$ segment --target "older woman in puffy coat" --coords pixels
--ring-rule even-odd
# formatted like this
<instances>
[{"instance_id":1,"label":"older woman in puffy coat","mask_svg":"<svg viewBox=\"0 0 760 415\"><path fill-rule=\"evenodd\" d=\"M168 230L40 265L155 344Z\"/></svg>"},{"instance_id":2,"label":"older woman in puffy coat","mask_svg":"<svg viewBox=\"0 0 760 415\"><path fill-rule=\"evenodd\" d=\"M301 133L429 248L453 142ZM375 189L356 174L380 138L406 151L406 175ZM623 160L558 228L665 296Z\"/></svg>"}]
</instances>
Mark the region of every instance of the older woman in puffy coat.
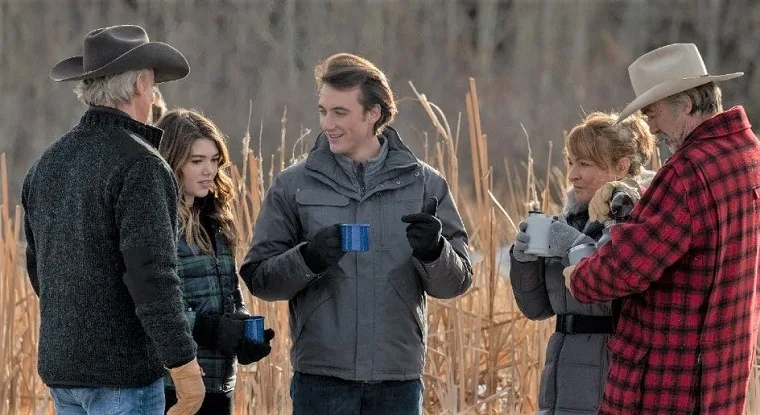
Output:
<instances>
[{"instance_id":1,"label":"older woman in puffy coat","mask_svg":"<svg viewBox=\"0 0 760 415\"><path fill-rule=\"evenodd\" d=\"M529 238L525 232L527 223L521 222L516 242L510 251L511 259L510 280L518 307L527 318L538 321L557 315L556 331L549 340L546 352L546 363L541 376L538 415L581 414L596 414L603 391L608 368L606 344L614 329L611 304L582 304L575 300L565 286L562 270L567 264L567 255L570 248L581 241L594 242L602 236L604 218L589 220L589 204L596 192L608 183L626 179L634 179L642 186L652 175L642 166L649 161L655 142L644 120L635 115L616 124L617 118L615 114L595 112L589 115L568 134L564 151L569 163L569 177L571 184L563 210L563 216L552 224L549 231L550 257L537 257L525 252Z\"/></svg>"}]
</instances>

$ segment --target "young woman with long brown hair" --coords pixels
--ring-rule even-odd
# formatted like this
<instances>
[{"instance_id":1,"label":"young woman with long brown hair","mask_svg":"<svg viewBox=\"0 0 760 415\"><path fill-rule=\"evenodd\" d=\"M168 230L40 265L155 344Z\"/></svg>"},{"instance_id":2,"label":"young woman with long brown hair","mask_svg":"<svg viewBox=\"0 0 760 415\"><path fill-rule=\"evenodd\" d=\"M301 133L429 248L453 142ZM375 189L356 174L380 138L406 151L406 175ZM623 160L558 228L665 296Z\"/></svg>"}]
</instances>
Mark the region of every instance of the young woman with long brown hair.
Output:
<instances>
[{"instance_id":1,"label":"young woman with long brown hair","mask_svg":"<svg viewBox=\"0 0 760 415\"><path fill-rule=\"evenodd\" d=\"M164 131L159 150L176 175L180 190L179 213L178 263L177 272L180 279L188 318L193 329L193 336L198 344L198 360L205 374L206 397L198 414L232 414L237 363L250 364L268 355L271 350L269 342L275 335L272 329L265 330L265 343L255 343L244 336L245 322L250 316L242 299L234 254L238 239L234 223L232 203L236 196L232 182L225 170L229 165L229 156L224 136L214 123L195 110L175 109L165 114L156 126ZM166 377L166 398L168 407L177 399L170 379Z\"/></svg>"}]
</instances>

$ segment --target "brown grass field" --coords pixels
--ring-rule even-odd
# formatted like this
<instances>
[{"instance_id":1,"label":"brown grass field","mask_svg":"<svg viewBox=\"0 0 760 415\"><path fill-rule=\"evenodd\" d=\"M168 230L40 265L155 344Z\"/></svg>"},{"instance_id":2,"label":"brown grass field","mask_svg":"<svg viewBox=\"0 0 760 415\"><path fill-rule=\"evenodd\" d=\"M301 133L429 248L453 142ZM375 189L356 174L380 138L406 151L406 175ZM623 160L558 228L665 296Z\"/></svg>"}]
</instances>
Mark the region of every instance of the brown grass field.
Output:
<instances>
[{"instance_id":1,"label":"brown grass field","mask_svg":"<svg viewBox=\"0 0 760 415\"><path fill-rule=\"evenodd\" d=\"M545 345L553 330L553 319L540 322L529 321L517 310L510 287L503 279L509 257L500 255L502 248L509 245L514 237L516 223L527 214L528 207L537 206L548 212L558 212L560 203L549 194L563 194L566 186L564 165L548 168L545 177L536 177L533 172L533 161L529 152L524 163L497 162L497 168L504 168L508 180L497 185L493 183L494 166L488 156L486 134L481 130L476 85L470 78L470 90L466 97L466 134L461 134L462 118L452 127L438 107L415 90L416 100L429 115L435 134L426 144L424 158L446 176L470 235L470 246L473 252L474 280L472 288L463 296L454 300L429 300L428 305L429 339L425 377L425 414L523 414L536 412L538 384L544 361ZM38 301L26 277L21 225L22 213L20 206L10 207L5 154L0 157L0 183L2 194L0 209L0 392L0 414L53 414L54 408L46 388L37 375L36 360L39 320ZM267 325L278 331L271 356L256 364L241 368L235 394L237 414L290 414L289 382L292 371L289 359L288 312L287 302L263 302L246 293L246 300L252 313L266 316ZM231 174L241 194L236 203L238 229L249 243L265 190L276 172L298 159L303 152L303 131L293 148L286 148L286 119L283 115L281 145L278 155L270 155L270 171L263 172L263 156L250 150L250 134L243 137L245 151L242 164L231 168ZM466 135L471 158L473 183L460 183L459 163L456 156L461 135ZM746 414L760 414L760 371L755 365ZM242 244L237 253L239 261L244 255L248 244Z\"/></svg>"}]
</instances>

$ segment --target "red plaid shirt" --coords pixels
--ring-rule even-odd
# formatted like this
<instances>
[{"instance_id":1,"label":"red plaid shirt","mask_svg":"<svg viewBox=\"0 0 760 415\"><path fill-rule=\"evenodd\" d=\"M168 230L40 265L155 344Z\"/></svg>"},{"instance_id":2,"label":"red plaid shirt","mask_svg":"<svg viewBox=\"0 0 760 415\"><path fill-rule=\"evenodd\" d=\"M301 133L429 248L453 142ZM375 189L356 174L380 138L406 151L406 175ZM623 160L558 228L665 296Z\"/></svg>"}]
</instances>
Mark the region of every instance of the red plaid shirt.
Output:
<instances>
[{"instance_id":1,"label":"red plaid shirt","mask_svg":"<svg viewBox=\"0 0 760 415\"><path fill-rule=\"evenodd\" d=\"M609 342L610 368L599 414L679 414L684 413L743 414L760 317L758 267L760 246L760 146L742 107L735 107L705 121L696 128L659 172L635 208L629 221L613 228L610 242L602 247L597 254L580 262L572 275L570 291L581 303L602 302L625 297L616 333Z\"/></svg>"}]
</instances>

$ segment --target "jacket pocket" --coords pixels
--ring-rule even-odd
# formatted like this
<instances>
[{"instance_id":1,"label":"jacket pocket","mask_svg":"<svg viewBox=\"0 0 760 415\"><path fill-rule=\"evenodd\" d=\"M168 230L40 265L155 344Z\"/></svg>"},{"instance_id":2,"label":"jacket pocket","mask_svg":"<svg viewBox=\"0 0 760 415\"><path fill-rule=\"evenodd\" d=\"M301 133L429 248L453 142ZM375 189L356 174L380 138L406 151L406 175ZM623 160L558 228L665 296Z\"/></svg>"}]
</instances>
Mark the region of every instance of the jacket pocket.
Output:
<instances>
[{"instance_id":1,"label":"jacket pocket","mask_svg":"<svg viewBox=\"0 0 760 415\"><path fill-rule=\"evenodd\" d=\"M425 317L425 299L419 278L413 273L403 273L399 276L389 275L389 282L397 296L401 298L413 317L419 330L419 335L425 345L426 343L427 333L427 329Z\"/></svg>"},{"instance_id":2,"label":"jacket pocket","mask_svg":"<svg viewBox=\"0 0 760 415\"><path fill-rule=\"evenodd\" d=\"M615 336L608 344L608 349L610 361L605 393L607 401L612 402L616 408L623 408L640 410L645 385L644 380L646 369L646 365L651 348L649 345L630 343Z\"/></svg>"},{"instance_id":3,"label":"jacket pocket","mask_svg":"<svg viewBox=\"0 0 760 415\"><path fill-rule=\"evenodd\" d=\"M557 369L559 354L561 348L565 337L560 333L554 333L550 338L546 350L546 358L544 367L541 374L539 388L539 394L538 398L539 410L552 410L556 407L557 393Z\"/></svg>"},{"instance_id":4,"label":"jacket pocket","mask_svg":"<svg viewBox=\"0 0 760 415\"><path fill-rule=\"evenodd\" d=\"M324 278L305 289L290 301L291 317L290 321L292 341L295 343L300 337L309 319L317 310L323 304L333 297L329 289L323 285L329 283L329 279Z\"/></svg>"},{"instance_id":5,"label":"jacket pocket","mask_svg":"<svg viewBox=\"0 0 760 415\"><path fill-rule=\"evenodd\" d=\"M322 228L339 223L350 223L354 221L353 216L349 211L349 198L327 189L310 189L305 188L297 190L296 197L299 217L305 237L309 239Z\"/></svg>"},{"instance_id":6,"label":"jacket pocket","mask_svg":"<svg viewBox=\"0 0 760 415\"><path fill-rule=\"evenodd\" d=\"M411 253L411 247L408 247L406 232L407 223L402 222L401 219L404 215L420 212L423 199L410 200L410 196L396 194L392 191L387 191L379 198L379 214L377 217L377 232L374 232L378 240L373 242L379 251L400 251L406 253ZM394 191L402 193L404 189Z\"/></svg>"},{"instance_id":7,"label":"jacket pocket","mask_svg":"<svg viewBox=\"0 0 760 415\"><path fill-rule=\"evenodd\" d=\"M179 243L178 248L178 261L177 272L180 282L180 287L184 301L187 307L186 312L191 311L200 314L217 314L223 312L221 308L223 292L223 288L220 284L222 279L217 273L213 257L206 255L194 254L190 248L184 243Z\"/></svg>"},{"instance_id":8,"label":"jacket pocket","mask_svg":"<svg viewBox=\"0 0 760 415\"><path fill-rule=\"evenodd\" d=\"M424 366L424 355L427 333L425 314L425 298L422 293L421 284L415 281L416 276L411 269L405 269L377 280L375 284L378 295L375 308L375 332L374 347L375 357L373 367L374 373L395 374L421 374Z\"/></svg>"}]
</instances>

